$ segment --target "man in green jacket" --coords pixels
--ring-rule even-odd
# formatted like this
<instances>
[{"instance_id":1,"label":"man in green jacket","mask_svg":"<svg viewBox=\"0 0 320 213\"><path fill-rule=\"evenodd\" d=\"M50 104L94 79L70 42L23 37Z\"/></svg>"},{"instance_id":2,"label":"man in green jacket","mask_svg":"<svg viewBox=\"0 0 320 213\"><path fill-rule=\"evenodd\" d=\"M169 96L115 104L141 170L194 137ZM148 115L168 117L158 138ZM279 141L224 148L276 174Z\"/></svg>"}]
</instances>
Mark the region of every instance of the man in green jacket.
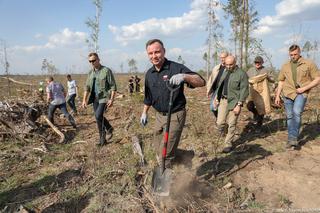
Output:
<instances>
[{"instance_id":1,"label":"man in green jacket","mask_svg":"<svg viewBox=\"0 0 320 213\"><path fill-rule=\"evenodd\" d=\"M83 100L82 107L87 107L87 105L93 103L94 110L100 137L99 141L97 145L101 146L107 143L107 141L111 139L113 130L113 128L103 114L107 108L112 106L117 88L115 80L112 71L108 68L100 64L100 60L97 53L91 53L88 55L88 59L92 66L92 70L90 70L86 83L84 95Z\"/></svg>"},{"instance_id":2,"label":"man in green jacket","mask_svg":"<svg viewBox=\"0 0 320 213\"><path fill-rule=\"evenodd\" d=\"M228 125L228 129L224 144L224 148L222 152L227 153L232 151L233 147L232 143L235 139L235 132L237 121L243 105L249 93L249 87L248 78L247 74L236 65L236 61L234 56L228 56L225 60L226 72L223 73L217 87L216 94L216 99L214 100L214 104L218 109L217 126L221 133L224 132L224 128L227 121Z\"/></svg>"}]
</instances>

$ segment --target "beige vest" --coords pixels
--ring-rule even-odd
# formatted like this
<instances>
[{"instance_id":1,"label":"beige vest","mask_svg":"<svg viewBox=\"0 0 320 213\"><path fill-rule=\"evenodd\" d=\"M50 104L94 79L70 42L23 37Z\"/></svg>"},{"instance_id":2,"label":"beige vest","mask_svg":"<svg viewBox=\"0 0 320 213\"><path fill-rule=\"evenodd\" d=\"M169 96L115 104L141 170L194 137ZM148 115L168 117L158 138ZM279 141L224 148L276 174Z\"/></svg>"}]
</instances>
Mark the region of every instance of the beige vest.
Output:
<instances>
[{"instance_id":1,"label":"beige vest","mask_svg":"<svg viewBox=\"0 0 320 213\"><path fill-rule=\"evenodd\" d=\"M268 81L267 77L268 77L267 73L259 75L258 75L249 79L250 86L249 91L250 91L250 95L249 100L253 101L255 105L259 115L263 115L267 114L271 112L271 104L270 93L268 85Z\"/></svg>"},{"instance_id":2,"label":"beige vest","mask_svg":"<svg viewBox=\"0 0 320 213\"><path fill-rule=\"evenodd\" d=\"M212 92L212 85L214 82L216 78L218 73L219 73L219 69L221 64L219 64L215 66L212 71L207 82L207 94L208 96L212 94L213 90Z\"/></svg>"}]
</instances>

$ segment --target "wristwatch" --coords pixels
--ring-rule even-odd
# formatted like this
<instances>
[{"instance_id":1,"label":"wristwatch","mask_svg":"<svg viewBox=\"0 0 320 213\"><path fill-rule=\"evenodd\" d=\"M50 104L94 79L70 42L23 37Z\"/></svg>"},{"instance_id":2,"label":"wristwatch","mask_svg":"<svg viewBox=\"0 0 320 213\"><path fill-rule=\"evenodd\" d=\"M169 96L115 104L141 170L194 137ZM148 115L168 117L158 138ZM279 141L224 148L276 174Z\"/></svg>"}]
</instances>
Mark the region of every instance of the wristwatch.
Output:
<instances>
[{"instance_id":1,"label":"wristwatch","mask_svg":"<svg viewBox=\"0 0 320 213\"><path fill-rule=\"evenodd\" d=\"M237 105L242 107L243 105L243 103L242 102L238 102Z\"/></svg>"}]
</instances>

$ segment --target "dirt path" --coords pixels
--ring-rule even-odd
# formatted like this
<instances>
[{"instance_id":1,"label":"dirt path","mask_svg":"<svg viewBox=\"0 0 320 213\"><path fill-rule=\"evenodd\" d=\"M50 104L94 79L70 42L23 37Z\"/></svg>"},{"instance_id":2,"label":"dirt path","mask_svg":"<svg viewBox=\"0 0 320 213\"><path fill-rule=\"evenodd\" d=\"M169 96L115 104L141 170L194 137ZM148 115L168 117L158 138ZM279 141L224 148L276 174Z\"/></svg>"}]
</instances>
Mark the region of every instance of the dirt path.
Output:
<instances>
[{"instance_id":1,"label":"dirt path","mask_svg":"<svg viewBox=\"0 0 320 213\"><path fill-rule=\"evenodd\" d=\"M253 163L249 165L244 169L238 172L233 179L235 184L245 186L256 195L256 201L266 204L269 207L278 208L290 206L292 208L317 208L320 204L320 188L319 184L320 170L320 147L318 143L320 141L314 141L304 146L303 146L301 150L278 153L268 156L264 159Z\"/></svg>"}]
</instances>

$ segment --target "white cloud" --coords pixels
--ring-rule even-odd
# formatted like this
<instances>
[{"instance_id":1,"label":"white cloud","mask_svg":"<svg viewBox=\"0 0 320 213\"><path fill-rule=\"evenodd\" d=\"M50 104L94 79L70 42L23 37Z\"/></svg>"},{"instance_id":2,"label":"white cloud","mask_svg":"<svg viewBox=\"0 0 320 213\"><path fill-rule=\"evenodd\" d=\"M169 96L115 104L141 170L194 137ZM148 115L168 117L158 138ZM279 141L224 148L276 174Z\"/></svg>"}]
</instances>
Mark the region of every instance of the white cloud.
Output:
<instances>
[{"instance_id":1,"label":"white cloud","mask_svg":"<svg viewBox=\"0 0 320 213\"><path fill-rule=\"evenodd\" d=\"M46 44L42 45L19 46L18 45L13 47L13 50L20 50L28 52L37 51L45 49L63 48L66 47L75 47L79 46L84 45L87 34L83 32L74 32L67 28L65 28L59 32L49 36L48 38L48 42ZM39 38L44 36L40 34L36 34L35 37Z\"/></svg>"},{"instance_id":2,"label":"white cloud","mask_svg":"<svg viewBox=\"0 0 320 213\"><path fill-rule=\"evenodd\" d=\"M320 0L283 0L275 6L276 12L276 16L267 16L262 18L259 23L257 30L254 31L255 35L260 36L267 35L265 34L270 34L276 30L280 29L289 25L296 25L303 22L308 21L320 20L320 13L318 12L320 9Z\"/></svg>"},{"instance_id":3,"label":"white cloud","mask_svg":"<svg viewBox=\"0 0 320 213\"><path fill-rule=\"evenodd\" d=\"M8 56L10 63L10 67L11 73L28 73L37 74L41 73L41 64L43 59L45 58L55 64L58 69L62 72L66 72L66 67L70 67L72 65L79 66L74 72L84 72L86 65L89 66L86 59L87 51L87 46L85 42L86 34L85 32L71 31L68 27L58 32L48 36L46 36L43 34L36 34L35 37L41 39L47 38L43 45L18 45L8 48Z\"/></svg>"},{"instance_id":4,"label":"white cloud","mask_svg":"<svg viewBox=\"0 0 320 213\"><path fill-rule=\"evenodd\" d=\"M171 17L160 19L153 18L129 25L117 27L118 26L109 25L108 27L111 32L116 35L116 41L120 42L123 45L127 45L131 41L141 40L149 37L160 36L170 36L178 34L182 34L191 33L198 29L203 29L206 23L207 17L207 6L208 0L194 0L191 4L191 9L188 13L184 13L182 16L176 17Z\"/></svg>"}]
</instances>

